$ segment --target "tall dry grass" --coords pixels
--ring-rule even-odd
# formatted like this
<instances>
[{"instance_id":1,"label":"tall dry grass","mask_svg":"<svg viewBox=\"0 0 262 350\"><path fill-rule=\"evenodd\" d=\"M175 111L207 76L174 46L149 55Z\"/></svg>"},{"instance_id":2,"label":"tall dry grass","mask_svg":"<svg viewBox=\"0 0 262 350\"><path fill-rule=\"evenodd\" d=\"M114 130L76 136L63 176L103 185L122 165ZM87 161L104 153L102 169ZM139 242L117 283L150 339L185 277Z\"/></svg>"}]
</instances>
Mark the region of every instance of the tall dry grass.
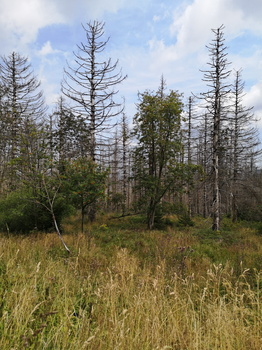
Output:
<instances>
[{"instance_id":1,"label":"tall dry grass","mask_svg":"<svg viewBox=\"0 0 262 350\"><path fill-rule=\"evenodd\" d=\"M84 236L66 236L66 241L73 251L72 256L67 256L55 235L50 234L29 237L0 237L0 350L40 349L59 350L81 349L102 350L162 350L166 349L183 350L258 350L262 348L261 272L253 272L252 287L249 281L250 272L243 269L239 277L235 277L234 272L229 265L210 265L205 274L198 276L191 271L186 277L169 269L164 259L158 259L158 265L144 263L126 249L116 248L112 258L103 255L103 251L92 241L88 242Z\"/></svg>"}]
</instances>

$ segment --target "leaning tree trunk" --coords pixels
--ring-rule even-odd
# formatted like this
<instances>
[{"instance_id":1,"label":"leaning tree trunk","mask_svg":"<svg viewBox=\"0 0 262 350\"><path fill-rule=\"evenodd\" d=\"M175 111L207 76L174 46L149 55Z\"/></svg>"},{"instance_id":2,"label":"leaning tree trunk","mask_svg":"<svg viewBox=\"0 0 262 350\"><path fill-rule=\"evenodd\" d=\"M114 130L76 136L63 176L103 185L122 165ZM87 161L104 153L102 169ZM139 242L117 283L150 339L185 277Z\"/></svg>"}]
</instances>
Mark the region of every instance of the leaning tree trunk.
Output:
<instances>
[{"instance_id":1,"label":"leaning tree trunk","mask_svg":"<svg viewBox=\"0 0 262 350\"><path fill-rule=\"evenodd\" d=\"M148 210L147 219L147 226L149 230L152 230L154 227L155 221L156 205L153 203L152 202Z\"/></svg>"}]
</instances>

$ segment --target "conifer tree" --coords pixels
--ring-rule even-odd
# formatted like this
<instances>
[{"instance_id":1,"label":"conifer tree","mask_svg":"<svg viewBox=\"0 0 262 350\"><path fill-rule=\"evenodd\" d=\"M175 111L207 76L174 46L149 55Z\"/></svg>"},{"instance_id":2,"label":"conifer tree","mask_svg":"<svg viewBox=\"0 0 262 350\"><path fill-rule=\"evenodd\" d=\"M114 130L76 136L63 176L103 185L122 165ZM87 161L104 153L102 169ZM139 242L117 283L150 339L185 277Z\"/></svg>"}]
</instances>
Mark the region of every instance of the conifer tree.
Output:
<instances>
[{"instance_id":1,"label":"conifer tree","mask_svg":"<svg viewBox=\"0 0 262 350\"><path fill-rule=\"evenodd\" d=\"M80 117L82 121L88 125L89 141L89 152L85 156L95 162L97 161L97 138L104 136L105 130L110 128L110 120L120 114L123 110L122 104L116 100L117 91L116 87L126 78L118 68L118 61L112 62L111 58L105 60L104 51L109 39L103 39L104 33L104 23L97 21L89 22L84 28L86 38L86 42L82 42L78 46L78 52L74 52L75 62L74 66L69 66L65 70L64 79L62 83L62 93L73 102L73 112ZM96 214L96 203L94 202L92 208L89 212L89 217L90 221L94 221Z\"/></svg>"},{"instance_id":2,"label":"conifer tree","mask_svg":"<svg viewBox=\"0 0 262 350\"><path fill-rule=\"evenodd\" d=\"M233 105L232 116L227 129L229 135L228 136L230 140L229 154L230 164L230 188L231 210L231 216L233 221L237 221L237 206L239 189L238 187L242 184L243 186L243 179L241 182L241 171L248 159L255 159L260 153L257 148L259 144L258 131L252 124L254 125L255 117L252 111L253 107L247 107L242 103L245 95L244 90L244 83L241 77L242 70L237 70L235 73L235 79L232 88L232 93Z\"/></svg>"},{"instance_id":3,"label":"conifer tree","mask_svg":"<svg viewBox=\"0 0 262 350\"><path fill-rule=\"evenodd\" d=\"M34 75L31 66L28 62L28 59L13 51L8 57L2 56L0 64L0 83L3 92L1 96L1 124L4 123L6 136L4 148L6 153L5 157L9 164L9 171L5 176L9 178L9 185L11 189L17 188L17 182L16 161L21 157L28 157L34 149L30 146L37 141L36 131L38 123L42 122L45 116L46 108L43 96L43 92L40 89L40 83ZM20 173L23 169L18 169Z\"/></svg>"},{"instance_id":4,"label":"conifer tree","mask_svg":"<svg viewBox=\"0 0 262 350\"><path fill-rule=\"evenodd\" d=\"M203 71L204 75L203 81L207 82L208 90L207 92L202 93L202 99L204 99L208 111L208 115L212 120L212 157L213 177L212 181L213 185L213 209L212 207L213 223L212 228L217 231L220 229L221 209L221 184L220 180L221 164L221 137L222 123L226 118L229 111L228 100L230 92L230 85L227 80L231 72L227 58L226 47L224 43L224 27L223 25L218 28L212 30L215 36L209 46L207 46L209 52L210 60L208 63L210 70Z\"/></svg>"},{"instance_id":5,"label":"conifer tree","mask_svg":"<svg viewBox=\"0 0 262 350\"><path fill-rule=\"evenodd\" d=\"M87 23L83 28L86 36L86 42L82 42L77 47L79 52L74 52L75 62L74 66L69 66L65 71L64 79L62 83L62 93L73 102L73 110L75 114L81 116L88 125L89 133L89 154L85 155L94 161L96 160L97 136L101 134L109 125L109 120L121 113L123 109L122 104L116 101L116 96L118 92L115 88L126 78L118 68L118 61L112 62L111 58L106 60L103 53L105 49L109 39L103 39L104 33L104 23L97 21Z\"/></svg>"}]
</instances>

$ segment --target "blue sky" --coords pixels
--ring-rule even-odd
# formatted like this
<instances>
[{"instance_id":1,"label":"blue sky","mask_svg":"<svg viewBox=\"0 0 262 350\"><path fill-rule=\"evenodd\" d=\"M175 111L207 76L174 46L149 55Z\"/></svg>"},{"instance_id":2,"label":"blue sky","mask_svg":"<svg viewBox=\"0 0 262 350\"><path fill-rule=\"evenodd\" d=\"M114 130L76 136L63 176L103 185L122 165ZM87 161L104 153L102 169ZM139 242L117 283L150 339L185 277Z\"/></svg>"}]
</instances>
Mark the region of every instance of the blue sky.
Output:
<instances>
[{"instance_id":1,"label":"blue sky","mask_svg":"<svg viewBox=\"0 0 262 350\"><path fill-rule=\"evenodd\" d=\"M95 20L105 21L106 36L111 36L105 55L119 60L119 65L128 78L120 87L120 96L126 97L126 114L131 120L134 114L138 91L142 92L147 89L156 90L159 85L161 75L163 74L168 88L178 90L187 97L191 92L198 93L205 89L205 84L201 79L203 75L199 70L207 69L208 53L206 47L213 38L211 28L218 28L221 24L225 24L225 37L228 48L228 59L232 62L231 69L243 69L242 77L246 84L245 105L254 107L254 111L259 119L258 126L262 129L262 0L257 0L114 0L0 0L0 55L7 55L13 51L29 57L35 72L42 83L48 105L55 102L60 94L60 86L66 61L72 64L72 52L85 37L81 24Z\"/></svg>"}]
</instances>

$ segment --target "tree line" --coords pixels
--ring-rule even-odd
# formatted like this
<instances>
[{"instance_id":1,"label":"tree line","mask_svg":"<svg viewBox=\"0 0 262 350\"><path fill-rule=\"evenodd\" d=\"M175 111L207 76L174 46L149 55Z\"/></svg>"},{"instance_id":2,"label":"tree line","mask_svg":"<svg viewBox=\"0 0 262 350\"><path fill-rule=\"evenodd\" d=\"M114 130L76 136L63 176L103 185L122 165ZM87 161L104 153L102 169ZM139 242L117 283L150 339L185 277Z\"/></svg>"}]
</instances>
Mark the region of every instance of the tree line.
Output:
<instances>
[{"instance_id":1,"label":"tree line","mask_svg":"<svg viewBox=\"0 0 262 350\"><path fill-rule=\"evenodd\" d=\"M74 63L65 68L61 88L62 94L51 113L47 109L40 83L34 74L28 59L15 52L1 58L0 65L0 229L7 232L16 231L47 230L53 225L62 239L60 228L61 219L78 209L81 213L81 225L83 233L85 220L94 221L99 211L116 212L123 216L138 212L145 215L149 229L153 228L168 214L179 214L184 224L192 224L191 217L197 215L213 218L213 230L220 230L222 216L228 215L234 221L239 219L262 220L262 172L258 165L260 155L258 131L254 126L256 118L251 107L244 105L244 85L241 68L233 71L227 57L223 26L213 30L213 39L207 47L209 58L207 69L202 72L207 89L203 92L189 96L186 100L179 91L167 90L165 81L162 75L159 87L154 91L147 90L138 94L137 111L132 121L132 128L124 110L124 101L119 100L117 87L128 77L122 74L118 61L113 62L111 58L105 59L106 47L109 39L105 38L104 23L96 21L84 25L85 41L80 43L74 53Z\"/></svg>"}]
</instances>

